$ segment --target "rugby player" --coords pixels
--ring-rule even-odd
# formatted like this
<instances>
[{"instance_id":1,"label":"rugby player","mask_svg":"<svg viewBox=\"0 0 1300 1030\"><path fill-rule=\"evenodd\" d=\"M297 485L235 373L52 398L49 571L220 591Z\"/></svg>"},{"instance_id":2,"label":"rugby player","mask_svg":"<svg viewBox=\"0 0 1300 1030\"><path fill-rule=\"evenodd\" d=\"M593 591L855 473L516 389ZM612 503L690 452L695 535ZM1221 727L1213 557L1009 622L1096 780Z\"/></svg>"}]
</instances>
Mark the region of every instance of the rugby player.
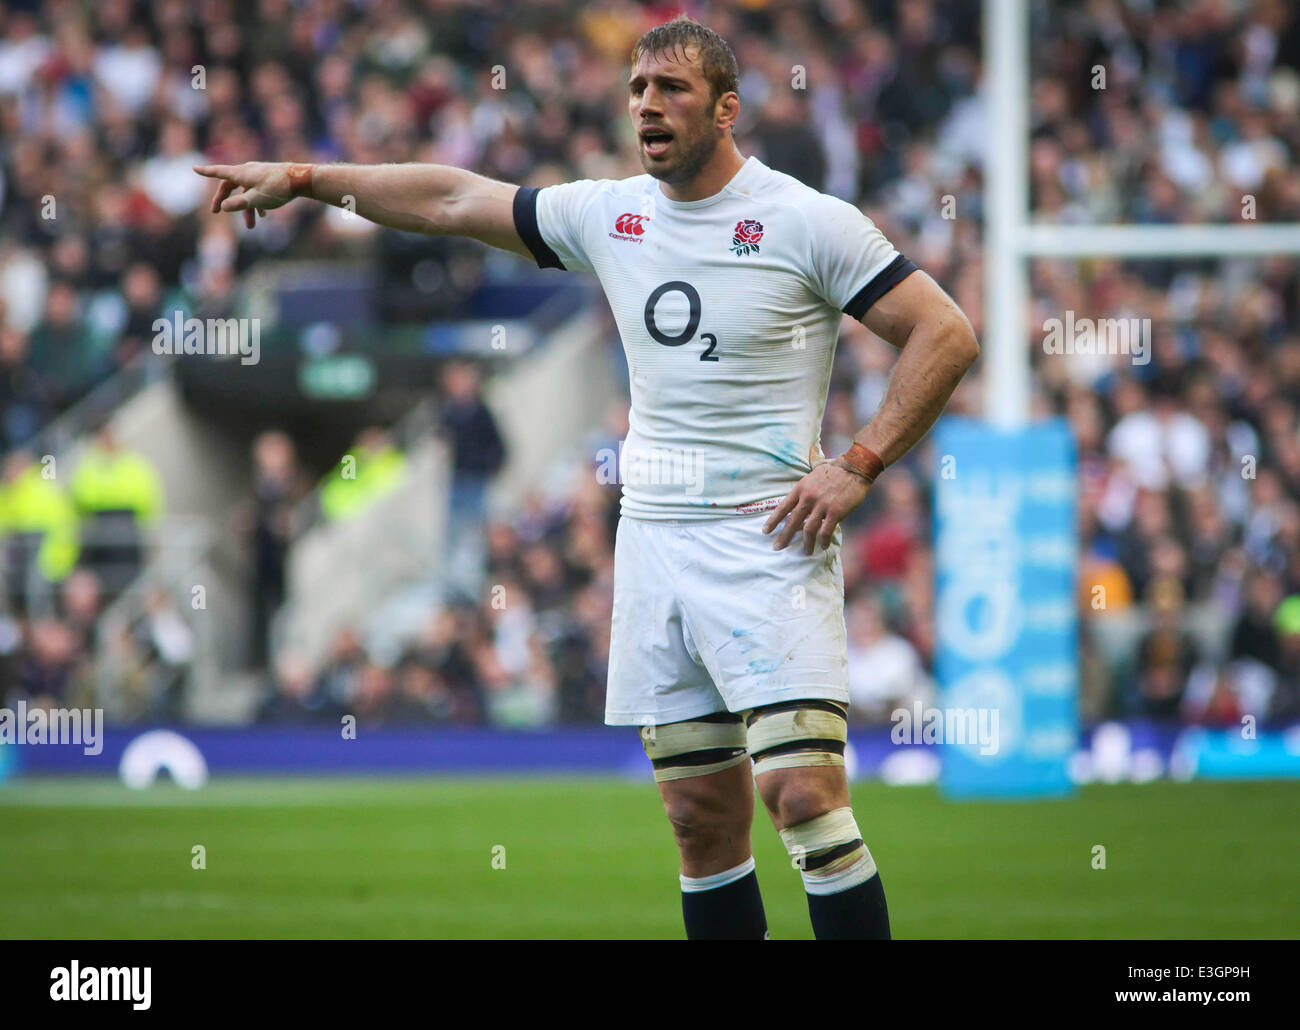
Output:
<instances>
[{"instance_id":1,"label":"rugby player","mask_svg":"<svg viewBox=\"0 0 1300 1030\"><path fill-rule=\"evenodd\" d=\"M764 939L768 933L750 843L755 787L803 878L814 933L820 939L888 939L891 931L882 881L852 810L844 763L848 701L840 523L865 497L875 479L927 433L979 350L970 322L935 282L902 256L860 210L741 155L732 137L740 108L737 61L724 39L683 16L649 31L633 47L628 106L645 174L622 180L578 181L537 189L497 182L458 168L426 164L368 166L267 163L198 166L196 172L220 180L211 210L241 213L251 228L258 214L302 197L348 208L377 223L402 230L469 237L530 258L543 268L588 270L598 276L617 321L630 369L631 406L623 462L667 462L680 474L625 477L615 549L615 582L606 722L639 727L679 849L683 915L688 939ZM818 444L838 329L845 313L900 350L886 396L847 452L826 461Z\"/></svg>"}]
</instances>

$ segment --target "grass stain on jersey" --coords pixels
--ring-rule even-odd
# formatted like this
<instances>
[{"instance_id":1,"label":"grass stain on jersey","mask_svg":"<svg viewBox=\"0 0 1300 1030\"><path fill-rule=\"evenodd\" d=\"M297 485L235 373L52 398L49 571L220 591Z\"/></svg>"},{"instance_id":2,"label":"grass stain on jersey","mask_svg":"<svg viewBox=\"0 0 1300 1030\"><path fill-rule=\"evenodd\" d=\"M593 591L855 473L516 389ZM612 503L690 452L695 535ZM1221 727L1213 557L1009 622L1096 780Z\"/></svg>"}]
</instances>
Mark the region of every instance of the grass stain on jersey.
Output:
<instances>
[{"instance_id":1,"label":"grass stain on jersey","mask_svg":"<svg viewBox=\"0 0 1300 1030\"><path fill-rule=\"evenodd\" d=\"M734 629L730 632L733 638L737 638L742 640L742 644L738 649L741 655L747 654L753 650L756 645L748 642L743 639L752 637L752 631L741 629Z\"/></svg>"},{"instance_id":2,"label":"grass stain on jersey","mask_svg":"<svg viewBox=\"0 0 1300 1030\"><path fill-rule=\"evenodd\" d=\"M769 426L764 430L760 443L762 448L783 464L797 468L802 470L808 463L805 452L778 426Z\"/></svg>"}]
</instances>

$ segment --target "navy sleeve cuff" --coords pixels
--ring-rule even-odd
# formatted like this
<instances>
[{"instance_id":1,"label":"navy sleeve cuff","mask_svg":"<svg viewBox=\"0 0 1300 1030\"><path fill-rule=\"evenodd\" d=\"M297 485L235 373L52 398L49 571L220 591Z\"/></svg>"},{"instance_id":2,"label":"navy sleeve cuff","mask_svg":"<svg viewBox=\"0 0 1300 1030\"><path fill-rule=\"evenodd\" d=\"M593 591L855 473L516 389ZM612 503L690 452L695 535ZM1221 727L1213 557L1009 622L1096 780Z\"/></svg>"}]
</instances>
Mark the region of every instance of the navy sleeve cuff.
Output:
<instances>
[{"instance_id":1,"label":"navy sleeve cuff","mask_svg":"<svg viewBox=\"0 0 1300 1030\"><path fill-rule=\"evenodd\" d=\"M884 269L856 294L843 309L844 313L858 320L888 291L917 269L913 262L900 254Z\"/></svg>"},{"instance_id":2,"label":"navy sleeve cuff","mask_svg":"<svg viewBox=\"0 0 1300 1030\"><path fill-rule=\"evenodd\" d=\"M513 203L513 217L516 230L540 268L553 268L564 270L564 266L553 250L549 247L540 234L537 218L537 195L541 191L537 188L521 187L516 192Z\"/></svg>"}]
</instances>

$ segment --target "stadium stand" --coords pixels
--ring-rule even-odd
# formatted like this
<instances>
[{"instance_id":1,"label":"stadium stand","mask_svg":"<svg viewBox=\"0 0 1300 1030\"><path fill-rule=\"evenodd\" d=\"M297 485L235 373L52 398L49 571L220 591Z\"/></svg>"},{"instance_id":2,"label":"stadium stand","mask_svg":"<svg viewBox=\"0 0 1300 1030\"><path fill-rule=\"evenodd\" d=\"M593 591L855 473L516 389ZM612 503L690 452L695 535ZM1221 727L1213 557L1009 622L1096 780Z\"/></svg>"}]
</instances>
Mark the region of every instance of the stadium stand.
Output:
<instances>
[{"instance_id":1,"label":"stadium stand","mask_svg":"<svg viewBox=\"0 0 1300 1030\"><path fill-rule=\"evenodd\" d=\"M403 238L321 205L289 204L250 231L202 211L209 189L189 168L200 160L441 161L528 185L637 174L622 85L631 41L675 10L664 4L256 0L259 32L250 34L234 0L108 0L92 5L10 1L0 12L0 445L6 454L0 498L8 611L0 616L0 697L98 697L120 721L172 716L204 647L176 590L138 589L124 615L93 634L95 615L120 589L78 555L77 514L100 510L96 486L40 478L50 433L107 383L154 374L153 319L174 309L222 315L284 262L364 264L372 280L344 271L296 295L306 322L327 310L341 327L369 312L384 322L357 347L396 347L403 325L517 314L474 307L516 260L457 242ZM1028 339L1035 348L1035 410L1067 415L1078 445L1082 528L1083 712L1088 721L1127 713L1211 725L1300 715L1300 277L1293 259L1035 261ZM271 614L283 602L310 471L326 477L317 501L339 520L404 473L395 449L351 482L327 474L347 443L325 448L288 419L252 451L239 547L252 569L244 609L254 643L238 663L271 670L253 713L269 721L313 721L352 711L368 722L533 725L601 719L618 490L596 472L621 435L617 414L589 421L586 453L490 512L481 532L483 590L475 598L424 603L396 642L365 622L337 627L321 659L276 643ZM1034 6L1031 213L1039 223L1300 221L1300 9L1283 0L1083 1ZM863 207L900 249L941 282L981 330L981 149L990 117L978 68L979 6L974 0L836 0L822 4L747 2L692 7L734 45L742 69L740 150ZM928 478L936 456L924 445L886 475L844 528L851 674L864 719L929 692L934 643ZM828 401L823 449L833 454L876 409L892 354L859 324L845 321ZM1043 354L1043 321L1067 310L1152 321L1149 362ZM458 512L480 512L479 479L497 470L456 464ZM138 468L139 499L104 502L146 521L155 504ZM974 414L979 385L966 382L948 410ZM507 451L528 443L497 407ZM494 66L504 62L509 87L493 88ZM806 90L773 88L802 73ZM32 583L47 595L32 611Z\"/></svg>"}]
</instances>

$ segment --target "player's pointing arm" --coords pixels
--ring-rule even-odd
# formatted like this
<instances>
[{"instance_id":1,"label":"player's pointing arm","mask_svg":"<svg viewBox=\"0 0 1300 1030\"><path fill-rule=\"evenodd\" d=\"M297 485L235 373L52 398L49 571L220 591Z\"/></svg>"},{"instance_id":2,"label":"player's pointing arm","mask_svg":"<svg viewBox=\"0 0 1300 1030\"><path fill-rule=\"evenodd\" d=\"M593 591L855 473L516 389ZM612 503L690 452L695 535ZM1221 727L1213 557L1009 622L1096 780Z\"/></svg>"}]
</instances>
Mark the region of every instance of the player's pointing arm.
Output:
<instances>
[{"instance_id":1,"label":"player's pointing arm","mask_svg":"<svg viewBox=\"0 0 1300 1030\"><path fill-rule=\"evenodd\" d=\"M247 226L252 227L257 213L277 208L300 196L349 209L368 220L396 229L427 234L464 236L526 256L531 253L517 232L512 211L517 187L453 167L433 164L347 165L251 162L235 165L195 165L197 173L220 181L211 206L212 212L242 212Z\"/></svg>"}]
</instances>

